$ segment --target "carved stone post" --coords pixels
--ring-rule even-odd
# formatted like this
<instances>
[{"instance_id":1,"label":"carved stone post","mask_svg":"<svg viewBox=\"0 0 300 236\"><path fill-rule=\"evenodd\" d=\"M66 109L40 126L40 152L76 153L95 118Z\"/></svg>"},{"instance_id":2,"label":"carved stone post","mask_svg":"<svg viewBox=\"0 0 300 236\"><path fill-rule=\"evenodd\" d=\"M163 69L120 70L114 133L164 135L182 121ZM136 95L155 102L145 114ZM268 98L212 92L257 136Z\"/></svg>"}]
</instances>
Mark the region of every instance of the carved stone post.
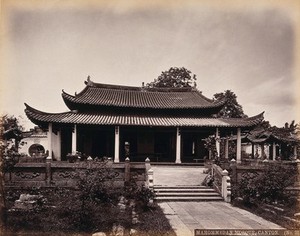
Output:
<instances>
[{"instance_id":1,"label":"carved stone post","mask_svg":"<svg viewBox=\"0 0 300 236\"><path fill-rule=\"evenodd\" d=\"M147 173L149 169L151 169L150 159L147 157L145 160L145 165L146 171Z\"/></svg>"},{"instance_id":2,"label":"carved stone post","mask_svg":"<svg viewBox=\"0 0 300 236\"><path fill-rule=\"evenodd\" d=\"M228 172L227 170L223 170L222 173L222 196L225 202L230 202L231 200L231 188L230 177L228 176Z\"/></svg>"},{"instance_id":3,"label":"carved stone post","mask_svg":"<svg viewBox=\"0 0 300 236\"><path fill-rule=\"evenodd\" d=\"M237 131L237 144L236 159L237 163L240 164L241 162L241 128L238 128Z\"/></svg>"},{"instance_id":4,"label":"carved stone post","mask_svg":"<svg viewBox=\"0 0 300 236\"><path fill-rule=\"evenodd\" d=\"M52 159L49 155L46 159L46 186L50 186L51 182L51 161Z\"/></svg>"},{"instance_id":5,"label":"carved stone post","mask_svg":"<svg viewBox=\"0 0 300 236\"><path fill-rule=\"evenodd\" d=\"M233 158L230 162L231 174L232 180L235 185L237 184L237 169L236 160L234 159Z\"/></svg>"},{"instance_id":6,"label":"carved stone post","mask_svg":"<svg viewBox=\"0 0 300 236\"><path fill-rule=\"evenodd\" d=\"M125 169L125 184L129 183L130 179L130 159L127 157L125 160L125 165L124 163Z\"/></svg>"},{"instance_id":7,"label":"carved stone post","mask_svg":"<svg viewBox=\"0 0 300 236\"><path fill-rule=\"evenodd\" d=\"M148 172L148 185L149 189L153 191L154 186L153 171L151 168Z\"/></svg>"}]
</instances>

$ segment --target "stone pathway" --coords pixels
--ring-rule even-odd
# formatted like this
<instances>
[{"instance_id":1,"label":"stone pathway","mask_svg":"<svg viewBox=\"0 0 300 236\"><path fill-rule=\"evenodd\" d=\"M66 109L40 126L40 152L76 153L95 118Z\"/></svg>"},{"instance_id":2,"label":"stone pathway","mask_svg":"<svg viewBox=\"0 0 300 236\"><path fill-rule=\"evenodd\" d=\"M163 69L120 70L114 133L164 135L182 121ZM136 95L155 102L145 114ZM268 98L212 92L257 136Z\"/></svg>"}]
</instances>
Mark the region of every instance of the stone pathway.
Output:
<instances>
[{"instance_id":1,"label":"stone pathway","mask_svg":"<svg viewBox=\"0 0 300 236\"><path fill-rule=\"evenodd\" d=\"M190 236L194 235L194 229L280 229L283 228L277 225L240 208L234 207L227 203L221 201L215 202L216 201L206 202L194 202L169 201L157 203L163 210L172 227L178 236ZM186 166L152 166L154 178L154 185L159 186L180 186L187 185L191 186L193 185L200 186L206 175L207 174L203 174L204 167Z\"/></svg>"},{"instance_id":2,"label":"stone pathway","mask_svg":"<svg viewBox=\"0 0 300 236\"><path fill-rule=\"evenodd\" d=\"M281 229L283 228L275 224L242 209L232 206L228 203L222 202L160 202L159 205L163 210L172 227L178 236L190 236L194 235L194 229Z\"/></svg>"}]
</instances>

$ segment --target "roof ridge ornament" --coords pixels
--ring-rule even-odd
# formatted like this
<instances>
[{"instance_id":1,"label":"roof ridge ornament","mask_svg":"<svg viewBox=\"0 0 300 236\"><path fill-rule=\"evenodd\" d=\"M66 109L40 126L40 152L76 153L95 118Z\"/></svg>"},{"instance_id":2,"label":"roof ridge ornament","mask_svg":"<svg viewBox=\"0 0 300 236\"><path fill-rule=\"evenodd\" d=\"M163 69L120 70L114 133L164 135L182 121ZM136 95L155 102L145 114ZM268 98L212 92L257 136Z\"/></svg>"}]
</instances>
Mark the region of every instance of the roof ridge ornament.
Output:
<instances>
[{"instance_id":1,"label":"roof ridge ornament","mask_svg":"<svg viewBox=\"0 0 300 236\"><path fill-rule=\"evenodd\" d=\"M86 82L85 80L85 84L88 86L94 86L94 82L91 80L90 79L90 75L88 75L87 80Z\"/></svg>"}]
</instances>

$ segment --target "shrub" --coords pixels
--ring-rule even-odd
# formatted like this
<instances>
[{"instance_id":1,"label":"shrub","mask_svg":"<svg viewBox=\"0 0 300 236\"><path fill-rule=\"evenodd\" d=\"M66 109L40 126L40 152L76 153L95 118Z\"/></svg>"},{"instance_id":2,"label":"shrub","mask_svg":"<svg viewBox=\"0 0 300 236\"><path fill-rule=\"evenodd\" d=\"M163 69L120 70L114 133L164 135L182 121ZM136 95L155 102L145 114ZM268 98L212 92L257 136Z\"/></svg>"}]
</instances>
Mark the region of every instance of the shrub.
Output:
<instances>
[{"instance_id":1,"label":"shrub","mask_svg":"<svg viewBox=\"0 0 300 236\"><path fill-rule=\"evenodd\" d=\"M271 164L266 166L262 172L263 173L247 173L243 174L242 178L239 184L233 188L233 190L235 197L241 197L245 204L250 204L262 202L268 203L277 202L286 202L289 200L290 196L287 194L285 192L286 187L291 186L295 182L296 174L296 167L289 165Z\"/></svg>"}]
</instances>

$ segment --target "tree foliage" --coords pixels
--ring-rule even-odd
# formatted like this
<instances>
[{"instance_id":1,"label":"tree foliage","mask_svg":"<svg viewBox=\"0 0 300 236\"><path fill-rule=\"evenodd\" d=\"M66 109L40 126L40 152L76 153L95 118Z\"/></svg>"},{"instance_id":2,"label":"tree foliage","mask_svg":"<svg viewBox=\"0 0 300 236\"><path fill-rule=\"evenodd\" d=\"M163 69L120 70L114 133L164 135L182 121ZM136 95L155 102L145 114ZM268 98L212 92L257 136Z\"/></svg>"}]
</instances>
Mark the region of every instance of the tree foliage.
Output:
<instances>
[{"instance_id":1,"label":"tree foliage","mask_svg":"<svg viewBox=\"0 0 300 236\"><path fill-rule=\"evenodd\" d=\"M18 146L20 141L23 139L23 135L24 127L20 124L19 119L12 115L5 115L2 117L2 121L3 133L1 137L5 140L9 140L13 139L15 142L15 146L16 150L18 150Z\"/></svg>"},{"instance_id":2,"label":"tree foliage","mask_svg":"<svg viewBox=\"0 0 300 236\"><path fill-rule=\"evenodd\" d=\"M291 196L287 193L285 191L286 188L293 185L296 181L297 171L295 166L287 165L283 165L279 163L274 163L276 164L271 164L262 169L262 173L254 172L252 173L248 172L242 175L242 179L239 181L238 185L234 187L234 191L237 197L242 197L245 204L254 204L252 203L261 204L262 202L271 203L276 201L283 202L288 202Z\"/></svg>"},{"instance_id":3,"label":"tree foliage","mask_svg":"<svg viewBox=\"0 0 300 236\"><path fill-rule=\"evenodd\" d=\"M237 102L237 97L235 93L230 90L226 90L225 92L219 93L214 94L214 100L217 101L224 101L225 99L225 103L223 107L219 112L217 115L218 117L229 118L240 118L247 117L244 113L242 106Z\"/></svg>"},{"instance_id":4,"label":"tree foliage","mask_svg":"<svg viewBox=\"0 0 300 236\"><path fill-rule=\"evenodd\" d=\"M195 85L196 81L196 75L191 73L192 72L183 67L177 68L179 67L172 67L167 71L162 72L160 76L152 82L148 83L146 86L150 88L175 88L192 87L193 82Z\"/></svg>"},{"instance_id":5,"label":"tree foliage","mask_svg":"<svg viewBox=\"0 0 300 236\"><path fill-rule=\"evenodd\" d=\"M3 115L0 119L0 182L0 231L4 230L6 222L6 205L5 198L4 181L3 174L12 167L15 163L15 159L14 157L17 152L18 154L18 145L20 141L23 137L22 132L24 129L20 124L18 119L16 117L9 115ZM14 139L16 144L7 151L8 144L4 141ZM5 158L5 152L6 150L6 155L10 154L11 158Z\"/></svg>"}]
</instances>

